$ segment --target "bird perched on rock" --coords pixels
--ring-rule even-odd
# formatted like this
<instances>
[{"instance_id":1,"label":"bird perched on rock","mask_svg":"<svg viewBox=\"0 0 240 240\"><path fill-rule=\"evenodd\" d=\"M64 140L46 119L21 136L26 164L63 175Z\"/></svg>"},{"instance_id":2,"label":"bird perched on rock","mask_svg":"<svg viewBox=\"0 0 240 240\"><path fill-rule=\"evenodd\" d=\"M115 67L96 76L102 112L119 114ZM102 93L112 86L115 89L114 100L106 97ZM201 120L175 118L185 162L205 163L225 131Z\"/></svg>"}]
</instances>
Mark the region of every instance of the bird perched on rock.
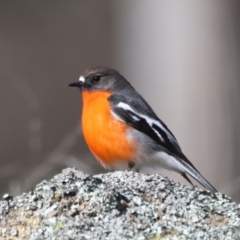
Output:
<instances>
[{"instance_id":1,"label":"bird perched on rock","mask_svg":"<svg viewBox=\"0 0 240 240\"><path fill-rule=\"evenodd\" d=\"M191 185L192 183L187 175L191 176L204 187L214 193L217 191L200 173L187 158L183 153L175 137L165 124L161 121L150 106L143 98L123 76L119 74L116 70L104 67L95 67L89 69L82 74L77 82L68 85L72 87L77 87L81 90L83 103L82 118L82 128L85 140L90 150L103 167L116 170L123 169L130 169L134 168L138 171L142 166L155 167L160 167L177 172L183 176Z\"/></svg>"}]
</instances>

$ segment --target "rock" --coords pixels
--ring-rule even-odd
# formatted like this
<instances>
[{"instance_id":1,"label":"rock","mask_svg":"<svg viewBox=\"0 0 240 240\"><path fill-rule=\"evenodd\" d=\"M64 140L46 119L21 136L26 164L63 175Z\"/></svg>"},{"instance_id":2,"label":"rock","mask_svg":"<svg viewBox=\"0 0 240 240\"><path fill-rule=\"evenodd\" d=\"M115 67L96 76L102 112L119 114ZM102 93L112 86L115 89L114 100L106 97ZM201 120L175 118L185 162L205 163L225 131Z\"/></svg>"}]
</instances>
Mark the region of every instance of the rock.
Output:
<instances>
[{"instance_id":1,"label":"rock","mask_svg":"<svg viewBox=\"0 0 240 240\"><path fill-rule=\"evenodd\" d=\"M13 198L6 195L0 203L0 239L21 239L42 240L46 239L57 240L74 239L81 240L94 239L115 240L134 239L139 240L178 239L240 239L240 206L221 193L214 195L207 191L182 185L158 174L148 175L132 172L116 172L91 176L72 169L67 169L49 181L44 181L29 193Z\"/></svg>"}]
</instances>

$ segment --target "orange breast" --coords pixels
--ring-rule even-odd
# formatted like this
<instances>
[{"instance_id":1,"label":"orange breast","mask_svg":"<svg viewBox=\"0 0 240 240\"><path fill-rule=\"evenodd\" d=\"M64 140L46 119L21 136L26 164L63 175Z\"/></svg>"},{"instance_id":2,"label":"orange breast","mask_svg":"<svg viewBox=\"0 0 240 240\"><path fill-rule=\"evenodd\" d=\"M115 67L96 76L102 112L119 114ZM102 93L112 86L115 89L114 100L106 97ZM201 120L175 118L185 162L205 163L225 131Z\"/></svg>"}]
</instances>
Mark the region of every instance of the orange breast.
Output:
<instances>
[{"instance_id":1,"label":"orange breast","mask_svg":"<svg viewBox=\"0 0 240 240\"><path fill-rule=\"evenodd\" d=\"M125 161L127 162L134 159L135 152L136 148L136 142L132 139L126 136L131 127L128 126L113 117L110 111L110 105L107 99L111 94L107 92L92 91L94 92L82 92L83 102L82 123L83 133L86 141L89 147L92 152L100 161L103 166L110 166L114 164L118 161Z\"/></svg>"}]
</instances>

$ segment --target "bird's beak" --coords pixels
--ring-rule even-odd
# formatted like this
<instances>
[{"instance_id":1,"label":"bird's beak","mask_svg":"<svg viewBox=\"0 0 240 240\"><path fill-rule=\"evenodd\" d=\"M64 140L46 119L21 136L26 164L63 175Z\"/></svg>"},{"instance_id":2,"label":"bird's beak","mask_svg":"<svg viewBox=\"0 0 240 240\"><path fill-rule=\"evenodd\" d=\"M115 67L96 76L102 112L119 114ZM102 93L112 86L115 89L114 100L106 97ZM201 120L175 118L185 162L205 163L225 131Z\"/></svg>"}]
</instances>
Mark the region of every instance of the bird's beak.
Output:
<instances>
[{"instance_id":1,"label":"bird's beak","mask_svg":"<svg viewBox=\"0 0 240 240\"><path fill-rule=\"evenodd\" d=\"M79 81L71 83L67 86L72 87L81 87L83 84L83 82Z\"/></svg>"}]
</instances>

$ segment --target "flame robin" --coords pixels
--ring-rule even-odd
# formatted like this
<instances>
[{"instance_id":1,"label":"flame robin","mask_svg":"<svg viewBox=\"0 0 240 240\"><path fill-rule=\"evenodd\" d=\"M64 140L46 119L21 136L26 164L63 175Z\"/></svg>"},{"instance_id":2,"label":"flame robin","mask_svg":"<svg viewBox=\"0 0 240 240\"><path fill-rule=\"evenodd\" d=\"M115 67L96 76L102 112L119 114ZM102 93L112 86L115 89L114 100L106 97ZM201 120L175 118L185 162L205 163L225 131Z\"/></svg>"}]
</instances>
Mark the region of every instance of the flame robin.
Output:
<instances>
[{"instance_id":1,"label":"flame robin","mask_svg":"<svg viewBox=\"0 0 240 240\"><path fill-rule=\"evenodd\" d=\"M189 183L193 185L191 181L187 175L189 175L207 189L214 193L217 191L200 173L187 158L183 153L175 137L168 128L158 117L149 105L127 80L115 70L104 67L91 68L84 72L77 82L68 85L72 87L78 87L82 92L83 107L82 114L82 126L84 137L89 148L93 154L103 167L116 170L121 169L130 169L134 168L138 170L143 166L160 167L180 173Z\"/></svg>"}]
</instances>

